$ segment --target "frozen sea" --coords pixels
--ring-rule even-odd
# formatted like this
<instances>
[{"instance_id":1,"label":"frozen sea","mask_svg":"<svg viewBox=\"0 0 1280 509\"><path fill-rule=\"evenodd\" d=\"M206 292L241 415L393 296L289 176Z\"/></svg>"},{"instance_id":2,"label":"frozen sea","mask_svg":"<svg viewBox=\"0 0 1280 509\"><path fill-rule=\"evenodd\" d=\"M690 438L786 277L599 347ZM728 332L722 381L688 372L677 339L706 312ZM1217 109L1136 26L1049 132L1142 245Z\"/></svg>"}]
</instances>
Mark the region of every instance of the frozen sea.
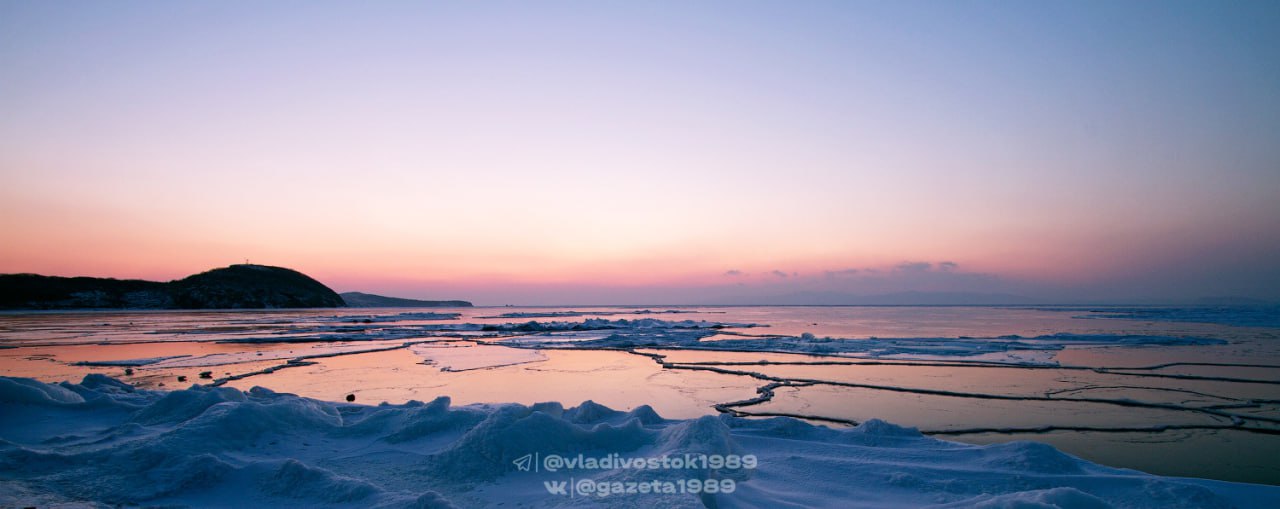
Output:
<instances>
[{"instance_id":1,"label":"frozen sea","mask_svg":"<svg viewBox=\"0 0 1280 509\"><path fill-rule=\"evenodd\" d=\"M583 502L546 493L535 474L505 464L542 444L596 444L586 452L658 454L688 448L737 455L758 448L760 469L738 478L737 494L663 495L661 505L726 506L824 505L913 506L936 504L1014 506L1023 502L1066 507L1144 506L1144 501L1190 501L1188 507L1245 505L1277 499L1277 489L1237 484L1280 485L1280 310L1273 308L1052 307L659 307L479 308L254 311L36 312L0 314L0 450L0 477L13 502L235 505L236 477L281 479L295 488L268 487L250 503L473 506L508 502L536 506L595 504L649 506L653 498L588 497ZM219 408L245 412L243 420L272 423L245 431L260 457L224 447L174 446L209 463L168 465L155 439L193 433L200 444L218 444L188 425ZM104 471L60 467L58 461L78 454L125 469L195 471L196 482L170 471L154 493L139 491L127 475L98 490L66 487L80 476L102 478ZM523 425L527 439L511 438L500 423L492 440L469 445L485 460L459 456L457 446L505 413L546 416L547 422ZM299 406L338 420L303 425L265 410ZM806 492L861 475L848 493L827 499ZM637 474L600 470L575 480L633 482ZM440 414L410 439L408 421L426 408ZM395 473L407 463L422 466L419 490ZM475 470L457 480L433 470L451 465ZM347 495L333 499L307 497L339 486ZM157 456L143 467L131 463L141 452ZM316 457L310 446L334 448ZM799 481L810 488L787 491Z\"/></svg>"}]
</instances>

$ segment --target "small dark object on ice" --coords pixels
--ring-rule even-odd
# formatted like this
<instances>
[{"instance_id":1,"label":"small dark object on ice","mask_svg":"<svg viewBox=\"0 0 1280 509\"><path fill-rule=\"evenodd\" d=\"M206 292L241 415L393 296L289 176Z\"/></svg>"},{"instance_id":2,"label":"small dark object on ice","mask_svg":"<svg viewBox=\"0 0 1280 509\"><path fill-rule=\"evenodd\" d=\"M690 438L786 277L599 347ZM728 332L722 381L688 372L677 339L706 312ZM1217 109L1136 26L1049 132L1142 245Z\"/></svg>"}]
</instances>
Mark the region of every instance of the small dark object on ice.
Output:
<instances>
[{"instance_id":1,"label":"small dark object on ice","mask_svg":"<svg viewBox=\"0 0 1280 509\"><path fill-rule=\"evenodd\" d=\"M127 376L131 376L135 373L134 372L132 368L126 368L125 371L125 375Z\"/></svg>"},{"instance_id":2,"label":"small dark object on ice","mask_svg":"<svg viewBox=\"0 0 1280 509\"><path fill-rule=\"evenodd\" d=\"M203 379L211 379L212 377L212 371L205 371L200 373L199 372L199 377Z\"/></svg>"},{"instance_id":3,"label":"small dark object on ice","mask_svg":"<svg viewBox=\"0 0 1280 509\"><path fill-rule=\"evenodd\" d=\"M178 376L178 381L181 382L185 382L187 379L187 377L185 376Z\"/></svg>"},{"instance_id":4,"label":"small dark object on ice","mask_svg":"<svg viewBox=\"0 0 1280 509\"><path fill-rule=\"evenodd\" d=\"M355 398L355 395L353 394L348 394L346 397L346 401L350 402L354 402Z\"/></svg>"}]
</instances>

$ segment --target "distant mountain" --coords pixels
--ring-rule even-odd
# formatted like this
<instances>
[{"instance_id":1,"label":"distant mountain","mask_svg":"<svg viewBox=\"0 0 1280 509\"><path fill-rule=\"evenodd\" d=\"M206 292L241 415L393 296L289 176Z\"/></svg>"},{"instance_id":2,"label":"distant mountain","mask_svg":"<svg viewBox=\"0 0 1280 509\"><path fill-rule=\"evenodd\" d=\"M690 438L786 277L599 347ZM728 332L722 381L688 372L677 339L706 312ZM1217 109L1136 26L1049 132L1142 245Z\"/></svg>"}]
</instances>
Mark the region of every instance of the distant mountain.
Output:
<instances>
[{"instance_id":1,"label":"distant mountain","mask_svg":"<svg viewBox=\"0 0 1280 509\"><path fill-rule=\"evenodd\" d=\"M992 293L946 292L914 292L907 292L867 295L861 295L832 292L803 292L771 296L738 296L722 299L718 304L743 305L880 305L890 306L907 305L1021 305L1038 303L1037 301L1021 295Z\"/></svg>"},{"instance_id":2,"label":"distant mountain","mask_svg":"<svg viewBox=\"0 0 1280 509\"><path fill-rule=\"evenodd\" d=\"M459 300L437 301L420 300L376 295L357 292L346 292L339 295L349 307L367 308L382 307L473 307L471 302Z\"/></svg>"},{"instance_id":3,"label":"distant mountain","mask_svg":"<svg viewBox=\"0 0 1280 509\"><path fill-rule=\"evenodd\" d=\"M259 265L241 264L212 270L167 283L137 280L122 280L107 278L45 276L32 274L0 275L0 309L75 309L98 308L161 309L252 309L277 308L344 307L344 301L337 293L315 280L299 272L285 268Z\"/></svg>"}]
</instances>

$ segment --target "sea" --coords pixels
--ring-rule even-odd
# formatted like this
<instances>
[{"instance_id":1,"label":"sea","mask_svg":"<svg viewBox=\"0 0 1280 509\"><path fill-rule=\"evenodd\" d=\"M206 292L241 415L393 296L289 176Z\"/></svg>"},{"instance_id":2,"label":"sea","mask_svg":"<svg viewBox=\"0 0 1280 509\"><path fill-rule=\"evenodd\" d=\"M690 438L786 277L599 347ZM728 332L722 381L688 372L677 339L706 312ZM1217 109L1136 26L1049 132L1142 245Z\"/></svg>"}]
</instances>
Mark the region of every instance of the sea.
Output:
<instances>
[{"instance_id":1,"label":"sea","mask_svg":"<svg viewBox=\"0 0 1280 509\"><path fill-rule=\"evenodd\" d=\"M1058 306L1054 307L844 306L577 306L569 307L516 307L173 311L0 312L0 375L52 382L77 381L89 374L104 374L140 388L166 390L206 383L248 390L255 386L324 400L376 404L451 397L453 405L591 401L626 411L646 404L664 418L681 419L720 413L759 418L789 416L832 427L849 427L876 418L948 440L980 444L1027 440L1042 442L1093 462L1157 474L1280 485L1280 309L1269 307Z\"/></svg>"}]
</instances>

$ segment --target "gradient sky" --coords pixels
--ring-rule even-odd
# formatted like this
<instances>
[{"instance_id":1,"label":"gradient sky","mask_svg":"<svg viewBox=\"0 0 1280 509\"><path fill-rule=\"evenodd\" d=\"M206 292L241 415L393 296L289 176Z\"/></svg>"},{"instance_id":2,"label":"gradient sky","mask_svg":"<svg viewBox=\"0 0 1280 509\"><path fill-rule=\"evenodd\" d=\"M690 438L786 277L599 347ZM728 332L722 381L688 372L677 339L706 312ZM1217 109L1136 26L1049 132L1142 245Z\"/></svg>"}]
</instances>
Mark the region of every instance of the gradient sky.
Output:
<instances>
[{"instance_id":1,"label":"gradient sky","mask_svg":"<svg viewBox=\"0 0 1280 509\"><path fill-rule=\"evenodd\" d=\"M1280 299L1280 7L1278 2L336 2L3 2L0 14L0 271L168 279L247 260L299 269L336 288L426 298L466 298L481 304L692 303L800 292L878 293L924 291L1017 293L1048 301L1174 299L1229 295Z\"/></svg>"}]
</instances>

